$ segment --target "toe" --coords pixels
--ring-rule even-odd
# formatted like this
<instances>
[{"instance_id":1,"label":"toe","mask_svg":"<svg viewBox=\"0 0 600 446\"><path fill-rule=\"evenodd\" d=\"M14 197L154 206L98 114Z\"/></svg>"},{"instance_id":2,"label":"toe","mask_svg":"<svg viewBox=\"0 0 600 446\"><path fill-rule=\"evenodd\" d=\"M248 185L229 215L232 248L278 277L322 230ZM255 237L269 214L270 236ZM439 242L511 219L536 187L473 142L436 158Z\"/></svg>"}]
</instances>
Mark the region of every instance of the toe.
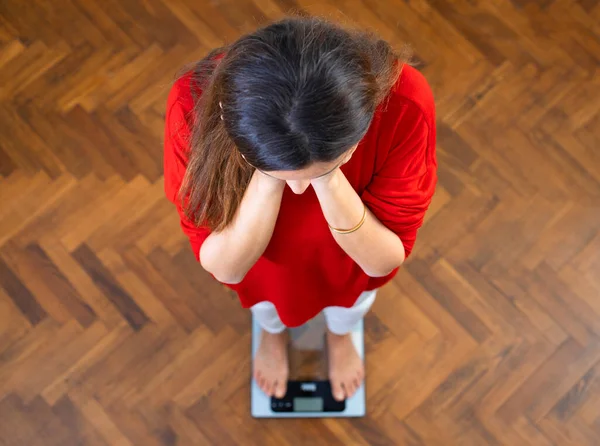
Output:
<instances>
[{"instance_id":1,"label":"toe","mask_svg":"<svg viewBox=\"0 0 600 446\"><path fill-rule=\"evenodd\" d=\"M341 384L339 380L333 379L332 378L331 383L333 397L338 401L341 401L345 399L345 394Z\"/></svg>"},{"instance_id":2,"label":"toe","mask_svg":"<svg viewBox=\"0 0 600 446\"><path fill-rule=\"evenodd\" d=\"M275 385L275 381L273 377L269 377L266 382L267 392L268 396L272 396L274 395Z\"/></svg>"},{"instance_id":3,"label":"toe","mask_svg":"<svg viewBox=\"0 0 600 446\"><path fill-rule=\"evenodd\" d=\"M364 370L361 368L360 368L357 373L357 378L359 385L361 384L364 379Z\"/></svg>"},{"instance_id":4,"label":"toe","mask_svg":"<svg viewBox=\"0 0 600 446\"><path fill-rule=\"evenodd\" d=\"M268 393L267 380L263 377L261 377L259 381L259 386L264 393L268 395Z\"/></svg>"},{"instance_id":5,"label":"toe","mask_svg":"<svg viewBox=\"0 0 600 446\"><path fill-rule=\"evenodd\" d=\"M346 398L351 398L354 394L356 390L356 386L354 384L353 380L349 380L345 382L343 387L344 387L346 395Z\"/></svg>"},{"instance_id":6,"label":"toe","mask_svg":"<svg viewBox=\"0 0 600 446\"><path fill-rule=\"evenodd\" d=\"M274 386L274 395L278 398L282 398L285 396L286 392L286 387L287 383L286 380L281 379L283 380L277 380Z\"/></svg>"}]
</instances>

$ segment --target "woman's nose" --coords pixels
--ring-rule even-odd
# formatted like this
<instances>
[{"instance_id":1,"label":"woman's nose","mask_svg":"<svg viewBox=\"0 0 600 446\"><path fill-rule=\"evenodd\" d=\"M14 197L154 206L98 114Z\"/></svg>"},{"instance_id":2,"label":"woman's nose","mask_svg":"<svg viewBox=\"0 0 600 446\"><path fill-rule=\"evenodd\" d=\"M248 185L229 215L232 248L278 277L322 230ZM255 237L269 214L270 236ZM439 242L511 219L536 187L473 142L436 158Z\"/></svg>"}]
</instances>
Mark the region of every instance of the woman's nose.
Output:
<instances>
[{"instance_id":1,"label":"woman's nose","mask_svg":"<svg viewBox=\"0 0 600 446\"><path fill-rule=\"evenodd\" d=\"M287 183L291 190L296 194L300 194L304 193L309 186L310 184L310 180L293 180L295 181L289 180L291 181L287 181Z\"/></svg>"}]
</instances>

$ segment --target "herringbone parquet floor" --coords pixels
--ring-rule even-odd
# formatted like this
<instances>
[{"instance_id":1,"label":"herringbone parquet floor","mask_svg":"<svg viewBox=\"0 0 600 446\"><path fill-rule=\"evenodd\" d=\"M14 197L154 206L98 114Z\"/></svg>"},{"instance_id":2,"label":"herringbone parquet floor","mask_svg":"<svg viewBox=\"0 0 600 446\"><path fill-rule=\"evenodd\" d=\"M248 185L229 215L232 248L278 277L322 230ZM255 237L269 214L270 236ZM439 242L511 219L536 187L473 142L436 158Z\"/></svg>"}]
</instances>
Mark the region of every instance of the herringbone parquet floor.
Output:
<instances>
[{"instance_id":1,"label":"herringbone parquet floor","mask_svg":"<svg viewBox=\"0 0 600 446\"><path fill-rule=\"evenodd\" d=\"M0 5L0 444L7 446L134 445L509 445L600 445L600 2L596 0L45 0L1 0ZM163 198L161 165L164 106L170 83L181 66L259 24L278 18L291 9L336 16L376 29L392 43L411 42L438 103L440 183L414 254L394 283L383 289L367 321L368 417L356 420L253 420L249 415L250 320L233 295L209 279L195 262L170 204Z\"/></svg>"}]
</instances>

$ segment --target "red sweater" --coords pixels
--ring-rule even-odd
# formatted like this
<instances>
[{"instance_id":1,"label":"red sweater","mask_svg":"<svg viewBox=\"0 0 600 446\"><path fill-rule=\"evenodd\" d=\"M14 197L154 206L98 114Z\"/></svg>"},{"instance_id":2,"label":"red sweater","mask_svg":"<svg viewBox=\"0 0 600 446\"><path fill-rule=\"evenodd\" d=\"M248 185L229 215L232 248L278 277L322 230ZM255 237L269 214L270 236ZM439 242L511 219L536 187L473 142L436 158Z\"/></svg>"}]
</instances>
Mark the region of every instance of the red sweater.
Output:
<instances>
[{"instance_id":1,"label":"red sweater","mask_svg":"<svg viewBox=\"0 0 600 446\"><path fill-rule=\"evenodd\" d=\"M340 168L367 206L382 223L401 238L407 257L412 250L416 236L434 192L436 181L435 130L435 113L432 93L424 77L412 67L405 66L399 80L391 92L387 104L377 110L369 130L349 162ZM265 300L274 303L284 324L291 327L301 325L328 306L351 307L362 291L375 289L385 284L396 274L397 270L384 278L370 278L360 268L337 244L329 230L313 189L309 187L303 195L296 195L286 186L272 239L265 251L240 284L229 286L238 293L242 305L246 308ZM184 233L189 237L192 249L198 260L201 245L210 233L208 229L196 226L184 216L177 195L187 166L189 127L192 120L193 99L190 89L190 76L185 76L174 83L167 104L164 155L164 178L166 195L177 207Z\"/></svg>"}]
</instances>

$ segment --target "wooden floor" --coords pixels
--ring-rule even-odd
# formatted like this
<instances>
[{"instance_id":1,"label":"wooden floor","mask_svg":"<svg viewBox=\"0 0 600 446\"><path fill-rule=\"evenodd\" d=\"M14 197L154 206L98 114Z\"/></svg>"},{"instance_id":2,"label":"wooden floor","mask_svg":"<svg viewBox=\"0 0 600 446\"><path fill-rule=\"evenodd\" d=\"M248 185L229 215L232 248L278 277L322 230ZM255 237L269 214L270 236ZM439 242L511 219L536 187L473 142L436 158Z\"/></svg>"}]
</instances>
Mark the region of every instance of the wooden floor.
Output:
<instances>
[{"instance_id":1,"label":"wooden floor","mask_svg":"<svg viewBox=\"0 0 600 446\"><path fill-rule=\"evenodd\" d=\"M139 445L473 445L600 445L600 4L599 0L316 0L61 0L43 1L1 0L0 5L0 444L4 446ZM161 164L164 106L170 83L181 66L260 24L281 16L291 8L340 17L374 28L393 43L411 42L437 97L439 187L413 256L394 283L384 288L366 321L368 416L355 420L253 420L249 410L250 323L234 296L209 279L196 263L179 228L175 211L163 196Z\"/></svg>"}]
</instances>

